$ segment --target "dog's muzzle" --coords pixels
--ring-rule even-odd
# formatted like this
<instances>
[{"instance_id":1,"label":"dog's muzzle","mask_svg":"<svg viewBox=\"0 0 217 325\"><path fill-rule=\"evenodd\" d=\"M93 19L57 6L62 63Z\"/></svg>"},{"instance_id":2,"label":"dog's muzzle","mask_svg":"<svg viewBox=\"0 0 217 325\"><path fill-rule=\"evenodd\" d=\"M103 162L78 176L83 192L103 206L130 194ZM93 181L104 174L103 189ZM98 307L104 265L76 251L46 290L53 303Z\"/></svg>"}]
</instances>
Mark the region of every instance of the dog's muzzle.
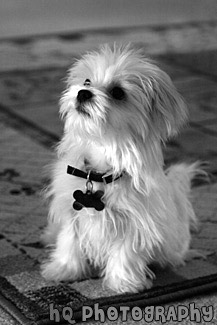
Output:
<instances>
[{"instance_id":1,"label":"dog's muzzle","mask_svg":"<svg viewBox=\"0 0 217 325\"><path fill-rule=\"evenodd\" d=\"M85 104L89 102L92 98L93 97L93 93L90 91L86 89L83 89L79 91L77 95L77 99L78 105L76 106L76 110L80 113L86 115L90 117L90 115L85 108Z\"/></svg>"}]
</instances>

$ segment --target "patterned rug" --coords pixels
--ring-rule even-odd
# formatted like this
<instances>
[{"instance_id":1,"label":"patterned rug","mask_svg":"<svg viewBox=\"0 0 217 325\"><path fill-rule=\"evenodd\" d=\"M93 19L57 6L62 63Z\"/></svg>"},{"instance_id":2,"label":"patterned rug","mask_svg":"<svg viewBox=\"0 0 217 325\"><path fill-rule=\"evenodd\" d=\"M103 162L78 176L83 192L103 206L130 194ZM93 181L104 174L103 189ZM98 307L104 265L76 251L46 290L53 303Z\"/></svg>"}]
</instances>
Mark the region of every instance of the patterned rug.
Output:
<instances>
[{"instance_id":1,"label":"patterned rug","mask_svg":"<svg viewBox=\"0 0 217 325\"><path fill-rule=\"evenodd\" d=\"M91 317L99 320L114 321L120 316L123 322L127 311L131 312L131 317L136 321L141 320L140 309L132 314L133 308L137 307L143 310L148 306L157 306L217 290L217 203L216 198L217 188L215 167L217 159L215 148L217 138L213 117L217 113L212 109L216 96L213 90L216 86L216 82L193 77L178 69L170 69L177 76L176 84L188 98L192 105L190 114L192 118L188 127L178 139L169 143L165 153L166 163L187 157L192 160L205 157L211 161L211 169L213 173L210 184L195 184L192 195L192 202L200 222L199 232L193 234L192 247L203 251L207 259L193 259L184 266L177 269L161 269L156 266L152 266L156 276L153 288L138 294L130 294L118 295L102 287L102 280L97 278L73 283L62 283L58 285L46 282L40 275L39 266L46 254L39 241L42 230L46 223L47 208L41 197L41 191L48 180L43 168L54 158L51 148L58 138L62 127L59 123L57 116L57 107L56 102L62 86L57 82L64 74L62 69L47 70L23 73L11 73L0 76L0 89L1 97L0 114L1 128L0 149L0 190L1 200L0 233L0 307L8 313L14 320L15 324L27 324L44 325L58 323L68 323L72 324L76 321L91 321ZM202 94L201 90L205 89L204 84L209 84L209 97ZM206 104L210 103L208 111Z\"/></svg>"}]
</instances>

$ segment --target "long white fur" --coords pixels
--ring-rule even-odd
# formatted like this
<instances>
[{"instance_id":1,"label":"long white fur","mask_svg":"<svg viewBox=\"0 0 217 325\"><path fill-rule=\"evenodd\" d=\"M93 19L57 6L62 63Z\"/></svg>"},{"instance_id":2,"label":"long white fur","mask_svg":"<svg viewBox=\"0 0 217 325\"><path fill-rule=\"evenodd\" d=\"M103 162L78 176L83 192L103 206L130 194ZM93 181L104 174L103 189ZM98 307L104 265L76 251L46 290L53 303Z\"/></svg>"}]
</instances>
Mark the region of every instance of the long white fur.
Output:
<instances>
[{"instance_id":1,"label":"long white fur","mask_svg":"<svg viewBox=\"0 0 217 325\"><path fill-rule=\"evenodd\" d=\"M57 151L58 158L53 168L52 180L46 195L51 199L48 225L42 239L52 247L49 258L42 266L42 273L45 278L56 281L67 280L76 280L91 276L92 267L99 270L99 274L104 277L104 283L116 292L137 292L152 285L154 274L149 268L149 264L154 261L164 265L168 263L174 265L182 264L189 249L190 241L190 226L197 221L189 197L191 180L197 172L198 164L187 165L183 163L171 166L165 173L163 163L162 145L167 138L176 134L187 118L187 108L167 74L146 58L141 51L126 47L105 45L97 52L88 53L70 69L68 79L67 88L62 97L60 112L65 122L64 134ZM85 180L67 174L66 169L69 164L85 171L84 158L89 161L92 168L98 171L116 174L125 172L122 178L110 184L94 183L94 190L103 189L104 193L105 210L98 212L92 208L84 208L79 212L72 209L73 192L78 189L85 190ZM89 116L80 113L76 110L78 90L88 88L94 95L93 101L84 105ZM123 101L113 100L108 91L116 84L122 86L127 96ZM92 83L88 86L83 85L86 79L90 79Z\"/></svg>"}]
</instances>

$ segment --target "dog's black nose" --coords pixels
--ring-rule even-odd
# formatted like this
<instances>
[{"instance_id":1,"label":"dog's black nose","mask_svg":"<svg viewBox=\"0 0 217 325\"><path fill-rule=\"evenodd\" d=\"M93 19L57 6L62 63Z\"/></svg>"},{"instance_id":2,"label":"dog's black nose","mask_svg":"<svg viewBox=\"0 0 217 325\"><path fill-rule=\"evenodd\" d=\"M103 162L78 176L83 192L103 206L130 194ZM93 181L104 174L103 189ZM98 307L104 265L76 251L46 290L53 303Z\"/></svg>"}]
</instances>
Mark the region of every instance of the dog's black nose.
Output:
<instances>
[{"instance_id":1,"label":"dog's black nose","mask_svg":"<svg viewBox=\"0 0 217 325\"><path fill-rule=\"evenodd\" d=\"M77 95L77 100L80 102L78 103L82 103L91 99L93 96L92 92L86 89L83 89L79 91Z\"/></svg>"}]
</instances>

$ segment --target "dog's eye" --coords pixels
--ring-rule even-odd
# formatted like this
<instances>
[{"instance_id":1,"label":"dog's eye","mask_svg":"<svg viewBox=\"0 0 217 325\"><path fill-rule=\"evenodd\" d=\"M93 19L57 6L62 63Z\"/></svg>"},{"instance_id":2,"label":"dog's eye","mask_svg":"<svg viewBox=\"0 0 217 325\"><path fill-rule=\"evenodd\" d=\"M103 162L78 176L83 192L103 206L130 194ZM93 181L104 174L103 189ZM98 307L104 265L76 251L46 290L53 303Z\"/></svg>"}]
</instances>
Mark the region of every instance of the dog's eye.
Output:
<instances>
[{"instance_id":1,"label":"dog's eye","mask_svg":"<svg viewBox=\"0 0 217 325\"><path fill-rule=\"evenodd\" d=\"M89 86L91 82L90 79L86 79L84 83L84 86Z\"/></svg>"},{"instance_id":2,"label":"dog's eye","mask_svg":"<svg viewBox=\"0 0 217 325\"><path fill-rule=\"evenodd\" d=\"M117 100L123 100L125 98L125 94L124 90L120 87L118 86L116 86L110 90L110 93L113 98Z\"/></svg>"}]
</instances>

